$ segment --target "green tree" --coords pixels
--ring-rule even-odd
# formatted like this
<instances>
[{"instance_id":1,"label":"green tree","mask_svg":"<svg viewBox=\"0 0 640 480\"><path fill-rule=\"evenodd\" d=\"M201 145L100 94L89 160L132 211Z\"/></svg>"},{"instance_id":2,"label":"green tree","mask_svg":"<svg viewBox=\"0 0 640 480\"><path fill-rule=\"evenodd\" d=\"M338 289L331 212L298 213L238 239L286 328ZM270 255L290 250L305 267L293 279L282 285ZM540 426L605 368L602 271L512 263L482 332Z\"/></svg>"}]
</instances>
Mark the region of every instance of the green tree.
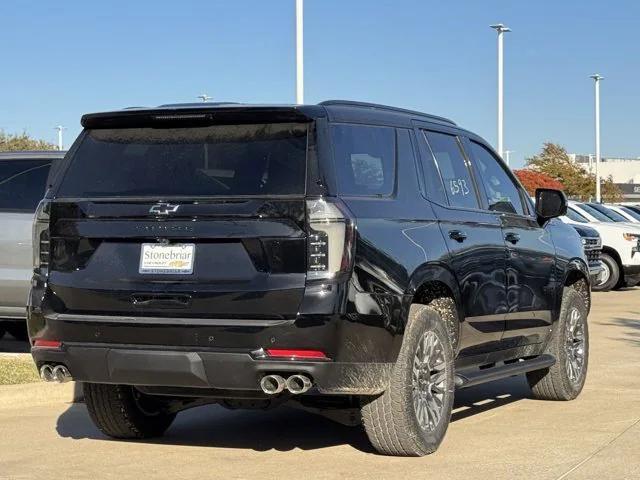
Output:
<instances>
[{"instance_id":1,"label":"green tree","mask_svg":"<svg viewBox=\"0 0 640 480\"><path fill-rule=\"evenodd\" d=\"M572 162L564 147L547 141L539 154L527 159L527 166L531 169L549 176L563 184L565 193L572 198L586 201L595 198L595 175L589 173L576 163ZM603 200L607 202L615 202L622 200L622 191L614 184L613 178L601 179L601 191Z\"/></svg>"},{"instance_id":2,"label":"green tree","mask_svg":"<svg viewBox=\"0 0 640 480\"><path fill-rule=\"evenodd\" d=\"M0 151L13 151L36 150L57 150L57 146L51 143L45 141L32 138L25 132L18 134L8 134L0 130Z\"/></svg>"}]
</instances>

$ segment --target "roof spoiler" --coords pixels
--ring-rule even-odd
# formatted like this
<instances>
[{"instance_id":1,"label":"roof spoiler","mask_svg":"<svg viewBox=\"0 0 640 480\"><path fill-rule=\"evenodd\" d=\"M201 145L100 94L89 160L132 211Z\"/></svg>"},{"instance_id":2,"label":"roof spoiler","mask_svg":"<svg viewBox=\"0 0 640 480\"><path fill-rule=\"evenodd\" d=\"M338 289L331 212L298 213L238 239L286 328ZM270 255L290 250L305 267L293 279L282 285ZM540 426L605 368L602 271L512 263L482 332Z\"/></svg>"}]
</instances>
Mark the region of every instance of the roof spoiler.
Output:
<instances>
[{"instance_id":1,"label":"roof spoiler","mask_svg":"<svg viewBox=\"0 0 640 480\"><path fill-rule=\"evenodd\" d=\"M177 108L131 109L110 112L86 114L82 116L81 123L84 128L93 129L149 127L154 128L174 128L197 127L213 125L303 122L311 122L314 117L304 112L302 108L294 106L233 106L228 104L223 107L211 107L207 106L199 107Z\"/></svg>"}]
</instances>

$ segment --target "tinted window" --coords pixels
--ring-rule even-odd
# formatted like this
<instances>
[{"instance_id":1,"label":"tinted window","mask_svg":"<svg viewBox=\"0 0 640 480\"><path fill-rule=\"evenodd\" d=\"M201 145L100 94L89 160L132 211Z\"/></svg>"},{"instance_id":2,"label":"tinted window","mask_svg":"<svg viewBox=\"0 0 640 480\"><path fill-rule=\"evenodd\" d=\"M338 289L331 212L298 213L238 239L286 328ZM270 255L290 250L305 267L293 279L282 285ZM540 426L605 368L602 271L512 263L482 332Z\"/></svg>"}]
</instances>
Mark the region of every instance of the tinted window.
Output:
<instances>
[{"instance_id":1,"label":"tinted window","mask_svg":"<svg viewBox=\"0 0 640 480\"><path fill-rule=\"evenodd\" d=\"M492 153L483 146L472 141L471 144L471 151L484 186L490 210L510 213L525 214L519 189Z\"/></svg>"},{"instance_id":2,"label":"tinted window","mask_svg":"<svg viewBox=\"0 0 640 480\"><path fill-rule=\"evenodd\" d=\"M589 223L588 219L586 218L575 210L568 206L566 216L571 220L576 222L585 223Z\"/></svg>"},{"instance_id":3,"label":"tinted window","mask_svg":"<svg viewBox=\"0 0 640 480\"><path fill-rule=\"evenodd\" d=\"M5 161L0 161L0 210L11 210L29 212L34 212L38 204L43 197L45 192L46 181L51 163L51 160L9 160Z\"/></svg>"},{"instance_id":4,"label":"tinted window","mask_svg":"<svg viewBox=\"0 0 640 480\"><path fill-rule=\"evenodd\" d=\"M612 223L614 221L613 220L597 210L586 204L578 204L578 207L583 210L588 214L595 218L596 220L604 222Z\"/></svg>"},{"instance_id":5,"label":"tinted window","mask_svg":"<svg viewBox=\"0 0 640 480\"><path fill-rule=\"evenodd\" d=\"M426 131L424 133L428 144L435 159L440 175L442 179L449 204L452 206L468 208L479 208L478 201L469 169L456 136Z\"/></svg>"},{"instance_id":6,"label":"tinted window","mask_svg":"<svg viewBox=\"0 0 640 480\"><path fill-rule=\"evenodd\" d=\"M629 222L629 220L622 215L602 205L598 204L587 204L591 207L597 210L615 222Z\"/></svg>"},{"instance_id":7,"label":"tinted window","mask_svg":"<svg viewBox=\"0 0 640 480\"><path fill-rule=\"evenodd\" d=\"M333 124L332 129L332 137L339 190L341 194L362 196L373 195L389 195L393 192L395 172L395 132L394 128L341 124Z\"/></svg>"},{"instance_id":8,"label":"tinted window","mask_svg":"<svg viewBox=\"0 0 640 480\"><path fill-rule=\"evenodd\" d=\"M71 197L137 196L212 196L301 194L305 192L307 138L307 126L302 124L256 124L252 125L226 125L196 128L170 128L164 129L142 128L106 129L87 131L73 157L57 195Z\"/></svg>"},{"instance_id":9,"label":"tinted window","mask_svg":"<svg viewBox=\"0 0 640 480\"><path fill-rule=\"evenodd\" d=\"M448 201L444 188L443 182L441 178L433 156L429 147L423 134L418 138L423 148L420 155L422 171L422 175L426 191L426 196L430 199L442 205L447 205Z\"/></svg>"},{"instance_id":10,"label":"tinted window","mask_svg":"<svg viewBox=\"0 0 640 480\"><path fill-rule=\"evenodd\" d=\"M619 208L632 217L637 220L640 221L640 214L634 210L631 209L623 206L620 206Z\"/></svg>"}]
</instances>

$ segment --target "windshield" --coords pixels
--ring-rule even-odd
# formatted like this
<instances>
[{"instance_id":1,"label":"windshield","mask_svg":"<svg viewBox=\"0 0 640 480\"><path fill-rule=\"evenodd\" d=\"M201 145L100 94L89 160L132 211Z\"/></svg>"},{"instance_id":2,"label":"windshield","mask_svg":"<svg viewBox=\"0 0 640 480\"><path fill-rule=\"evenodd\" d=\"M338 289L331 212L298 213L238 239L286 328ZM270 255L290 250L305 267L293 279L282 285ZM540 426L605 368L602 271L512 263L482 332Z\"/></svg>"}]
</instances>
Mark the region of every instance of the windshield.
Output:
<instances>
[{"instance_id":1,"label":"windshield","mask_svg":"<svg viewBox=\"0 0 640 480\"><path fill-rule=\"evenodd\" d=\"M57 192L58 196L76 198L89 197L140 196L169 197L174 196L244 196L304 194L306 173L307 124L281 124L226 125L192 128L145 128L99 129L86 131Z\"/></svg>"},{"instance_id":2,"label":"windshield","mask_svg":"<svg viewBox=\"0 0 640 480\"><path fill-rule=\"evenodd\" d=\"M627 222L630 221L622 215L615 211L608 208L603 205L597 204L587 204L597 210L615 222Z\"/></svg>"},{"instance_id":3,"label":"windshield","mask_svg":"<svg viewBox=\"0 0 640 480\"><path fill-rule=\"evenodd\" d=\"M602 213L598 210L594 208L587 204L578 204L579 208L584 210L584 211L598 220L604 222L611 223L614 221Z\"/></svg>"},{"instance_id":4,"label":"windshield","mask_svg":"<svg viewBox=\"0 0 640 480\"><path fill-rule=\"evenodd\" d=\"M570 220L581 223L589 223L589 220L581 214L577 212L577 211L570 207L568 207L567 210L566 215Z\"/></svg>"}]
</instances>

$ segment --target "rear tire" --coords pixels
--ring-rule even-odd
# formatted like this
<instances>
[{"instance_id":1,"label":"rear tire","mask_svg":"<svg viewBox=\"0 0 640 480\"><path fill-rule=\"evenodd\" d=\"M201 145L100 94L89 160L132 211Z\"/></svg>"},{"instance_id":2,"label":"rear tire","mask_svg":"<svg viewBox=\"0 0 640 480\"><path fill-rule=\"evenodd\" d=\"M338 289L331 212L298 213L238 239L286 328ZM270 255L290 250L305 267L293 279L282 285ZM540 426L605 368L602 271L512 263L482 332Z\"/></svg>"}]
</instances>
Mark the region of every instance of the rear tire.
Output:
<instances>
[{"instance_id":1,"label":"rear tire","mask_svg":"<svg viewBox=\"0 0 640 480\"><path fill-rule=\"evenodd\" d=\"M554 331L546 352L556 357L556 362L552 367L527 373L526 376L534 397L538 399L549 400L571 400L576 398L582 391L586 378L588 364L589 340L587 318L587 305L584 296L569 287L564 290L560 317L554 328Z\"/></svg>"},{"instance_id":2,"label":"rear tire","mask_svg":"<svg viewBox=\"0 0 640 480\"><path fill-rule=\"evenodd\" d=\"M403 456L421 456L432 453L437 449L444 437L449 424L454 396L454 371L453 350L446 326L439 313L431 307L414 304L411 308L402 346L391 376L388 389L380 396L364 401L361 410L365 430L374 448L381 454Z\"/></svg>"},{"instance_id":3,"label":"rear tire","mask_svg":"<svg viewBox=\"0 0 640 480\"><path fill-rule=\"evenodd\" d=\"M141 394L131 386L83 383L85 401L88 411L93 422L104 434L117 439L137 439L157 437L162 436L169 427L175 418L176 413L164 413L162 404L153 397Z\"/></svg>"},{"instance_id":4,"label":"rear tire","mask_svg":"<svg viewBox=\"0 0 640 480\"><path fill-rule=\"evenodd\" d=\"M620 281L620 267L613 257L606 253L602 253L600 257L605 271L602 273L605 277L604 281L598 284L592 286L592 290L597 291L608 291L616 287Z\"/></svg>"}]
</instances>

